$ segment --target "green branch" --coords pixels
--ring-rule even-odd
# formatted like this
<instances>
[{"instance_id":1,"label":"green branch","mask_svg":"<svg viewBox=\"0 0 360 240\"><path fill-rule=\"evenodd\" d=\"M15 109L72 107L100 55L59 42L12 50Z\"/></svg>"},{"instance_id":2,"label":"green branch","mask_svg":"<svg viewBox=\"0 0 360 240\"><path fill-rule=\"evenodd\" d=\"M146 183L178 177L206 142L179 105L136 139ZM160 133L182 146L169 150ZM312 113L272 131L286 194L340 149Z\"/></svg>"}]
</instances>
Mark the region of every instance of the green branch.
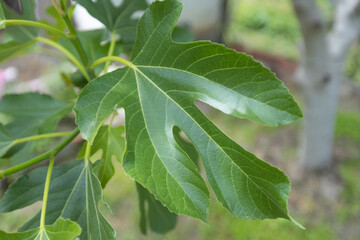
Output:
<instances>
[{"instance_id":1,"label":"green branch","mask_svg":"<svg viewBox=\"0 0 360 240\"><path fill-rule=\"evenodd\" d=\"M51 133L43 134L32 136L27 137L23 138L17 139L14 141L14 145L17 144L30 141L46 138L51 138L67 136L71 134L73 132L59 132L55 133Z\"/></svg>"},{"instance_id":2,"label":"green branch","mask_svg":"<svg viewBox=\"0 0 360 240\"><path fill-rule=\"evenodd\" d=\"M123 64L132 68L136 68L136 66L129 61L123 58L115 56L105 56L107 57L103 57L95 61L91 66L91 68L95 68L98 65L104 62L112 61L119 62Z\"/></svg>"},{"instance_id":3,"label":"green branch","mask_svg":"<svg viewBox=\"0 0 360 240\"><path fill-rule=\"evenodd\" d=\"M79 128L77 128L72 131L70 135L68 136L51 150L40 155L36 157L18 165L11 167L7 169L3 170L0 171L0 180L8 176L28 168L34 165L47 159L55 156L66 146L80 133Z\"/></svg>"},{"instance_id":4,"label":"green branch","mask_svg":"<svg viewBox=\"0 0 360 240\"><path fill-rule=\"evenodd\" d=\"M50 31L61 36L65 38L69 38L69 36L67 34L60 30L52 26L45 24L33 21L25 20L6 20L6 26L16 25L20 25L29 26L40 28Z\"/></svg>"},{"instance_id":5,"label":"green branch","mask_svg":"<svg viewBox=\"0 0 360 240\"><path fill-rule=\"evenodd\" d=\"M40 224L40 230L43 230L45 226L45 220L46 212L48 197L49 190L51 177L53 167L55 159L54 155L53 157L51 157L47 173L46 178L44 190L42 206Z\"/></svg>"},{"instance_id":6,"label":"green branch","mask_svg":"<svg viewBox=\"0 0 360 240\"><path fill-rule=\"evenodd\" d=\"M61 17L63 18L63 19L69 31L71 36L72 36L71 40L77 51L81 59L81 60L85 66L88 66L89 62L86 54L80 42L76 31L70 20L67 13Z\"/></svg>"},{"instance_id":7,"label":"green branch","mask_svg":"<svg viewBox=\"0 0 360 240\"><path fill-rule=\"evenodd\" d=\"M44 43L53 47L57 49L66 55L69 59L71 61L76 65L87 80L90 81L90 78L83 64L79 62L77 58L70 52L62 46L54 41L45 38L39 37L37 37L36 40L40 42Z\"/></svg>"}]
</instances>

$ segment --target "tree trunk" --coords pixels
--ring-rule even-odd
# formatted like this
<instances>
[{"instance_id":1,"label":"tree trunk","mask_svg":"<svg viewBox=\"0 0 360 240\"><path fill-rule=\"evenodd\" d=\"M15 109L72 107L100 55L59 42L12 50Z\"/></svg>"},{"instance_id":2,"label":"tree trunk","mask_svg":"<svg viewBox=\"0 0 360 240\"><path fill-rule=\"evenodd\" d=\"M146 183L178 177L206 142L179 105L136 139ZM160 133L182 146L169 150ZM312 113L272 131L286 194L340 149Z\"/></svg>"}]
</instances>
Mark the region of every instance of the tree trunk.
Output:
<instances>
[{"instance_id":1,"label":"tree trunk","mask_svg":"<svg viewBox=\"0 0 360 240\"><path fill-rule=\"evenodd\" d=\"M305 100L304 121L300 150L300 164L303 168L310 169L326 169L332 164L332 151L334 131L334 126L338 102L338 97L340 85L343 77L343 71L345 59L349 48L359 34L360 28L360 0L345 0L337 2L335 15L332 30L328 33L326 24L319 8L314 0L293 0L293 5L301 26L304 43L302 54L301 64L297 75L300 80Z\"/></svg>"}]
</instances>

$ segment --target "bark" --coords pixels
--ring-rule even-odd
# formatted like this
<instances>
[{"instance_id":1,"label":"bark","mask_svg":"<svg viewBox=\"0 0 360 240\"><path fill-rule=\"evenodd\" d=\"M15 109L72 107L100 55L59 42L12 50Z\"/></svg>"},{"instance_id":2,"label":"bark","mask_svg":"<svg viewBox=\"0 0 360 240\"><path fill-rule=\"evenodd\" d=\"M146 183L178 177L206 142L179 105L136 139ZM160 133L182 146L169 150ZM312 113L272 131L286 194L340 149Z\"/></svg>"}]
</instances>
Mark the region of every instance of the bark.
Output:
<instances>
[{"instance_id":1,"label":"bark","mask_svg":"<svg viewBox=\"0 0 360 240\"><path fill-rule=\"evenodd\" d=\"M218 38L218 42L221 43L225 43L225 39L224 38L228 28L229 21L230 15L229 9L229 4L228 0L221 0L220 7L220 12L221 10L220 17L220 29Z\"/></svg>"},{"instance_id":2,"label":"bark","mask_svg":"<svg viewBox=\"0 0 360 240\"><path fill-rule=\"evenodd\" d=\"M334 126L338 102L338 95L341 82L343 78L343 71L345 59L349 48L359 35L360 27L360 0L348 0L336 1L335 6L335 15L333 21L333 25L330 31L315 0L293 0L293 5L300 24L303 37L303 47L301 63L297 76L300 80L305 101L303 131L300 149L300 164L303 168L310 169L325 169L332 165L332 150L333 144Z\"/></svg>"}]
</instances>

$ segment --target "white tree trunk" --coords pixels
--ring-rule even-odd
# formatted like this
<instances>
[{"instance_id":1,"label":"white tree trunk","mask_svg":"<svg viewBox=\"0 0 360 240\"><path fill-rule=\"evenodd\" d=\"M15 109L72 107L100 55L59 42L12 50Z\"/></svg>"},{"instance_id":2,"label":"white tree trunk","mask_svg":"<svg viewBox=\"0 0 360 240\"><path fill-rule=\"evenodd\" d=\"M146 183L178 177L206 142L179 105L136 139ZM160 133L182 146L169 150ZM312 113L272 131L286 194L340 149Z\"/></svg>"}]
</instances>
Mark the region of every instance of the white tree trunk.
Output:
<instances>
[{"instance_id":1,"label":"white tree trunk","mask_svg":"<svg viewBox=\"0 0 360 240\"><path fill-rule=\"evenodd\" d=\"M318 7L315 0L293 0L293 5L301 26L304 43L304 47L302 54L301 64L298 73L298 77L301 81L305 102L303 131L300 149L300 163L303 168L312 169L323 169L329 167L332 162L332 151L335 120L338 102L338 94L343 75L344 62L349 48L359 35L360 29L360 0L340 0L335 3L335 15L332 30L328 33L326 24Z\"/></svg>"}]
</instances>

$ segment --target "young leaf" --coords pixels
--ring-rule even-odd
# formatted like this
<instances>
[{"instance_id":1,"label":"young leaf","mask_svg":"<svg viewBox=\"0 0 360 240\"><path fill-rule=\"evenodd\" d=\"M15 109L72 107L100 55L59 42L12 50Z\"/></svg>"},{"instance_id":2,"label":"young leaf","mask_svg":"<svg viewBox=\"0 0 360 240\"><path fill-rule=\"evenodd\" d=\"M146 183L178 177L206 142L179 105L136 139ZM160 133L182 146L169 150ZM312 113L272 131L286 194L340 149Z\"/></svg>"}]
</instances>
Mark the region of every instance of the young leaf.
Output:
<instances>
[{"instance_id":1,"label":"young leaf","mask_svg":"<svg viewBox=\"0 0 360 240\"><path fill-rule=\"evenodd\" d=\"M177 220L177 214L172 213L157 200L154 197L147 189L143 188L140 184L136 183L137 190L139 199L140 217L140 228L143 234L147 234L147 224L149 223L151 230L157 233L163 234L171 230L175 227ZM147 202L147 207L145 206Z\"/></svg>"},{"instance_id":2,"label":"young leaf","mask_svg":"<svg viewBox=\"0 0 360 240\"><path fill-rule=\"evenodd\" d=\"M112 163L112 157L115 157L121 163L125 147L125 140L122 136L124 133L124 127L122 126L115 127L113 128L109 126L102 126L99 131L94 141L93 145L91 149L90 155L94 155L96 153L101 149L101 159L103 159L101 166L99 167L98 176L99 179L103 188L106 186L107 182L111 179L115 172L114 167ZM85 149L84 146L79 155L78 158L84 158Z\"/></svg>"},{"instance_id":3,"label":"young leaf","mask_svg":"<svg viewBox=\"0 0 360 240\"><path fill-rule=\"evenodd\" d=\"M226 113L250 119L266 125L278 125L288 123L301 118L302 114L298 106L283 84L266 68L248 56L207 41L188 43L176 43L172 41L171 35L182 8L182 4L178 0L156 1L145 12L138 25L136 42L132 52L130 67L126 67L107 74L93 81L83 89L75 106L76 118L83 137L92 143L102 122L110 115L114 108L125 107L127 147L124 160L124 168L129 175L144 186L172 212L206 220L209 206L209 192L197 168L175 141L172 132L173 127L177 126L186 134L199 151L211 186L220 202L234 215L243 218L257 219L282 217L288 219L287 202L290 189L289 179L284 173L248 152L226 136L193 104L196 99L203 101Z\"/></svg>"},{"instance_id":4,"label":"young leaf","mask_svg":"<svg viewBox=\"0 0 360 240\"><path fill-rule=\"evenodd\" d=\"M76 0L79 4L83 6L93 17L97 19L105 25L108 29L108 30L112 32L121 30L121 28L128 28L129 26L136 25L137 21L132 18L133 13L137 11L145 10L147 6L146 0L126 0L122 1L121 5L115 6L111 0L94 1L90 0Z\"/></svg>"},{"instance_id":5,"label":"young leaf","mask_svg":"<svg viewBox=\"0 0 360 240\"><path fill-rule=\"evenodd\" d=\"M67 219L58 218L54 224L45 226L44 229L37 228L23 232L11 233L6 233L0 230L0 239L5 240L20 240L18 239L25 240L72 240L76 238L81 232L80 226L76 223Z\"/></svg>"},{"instance_id":6,"label":"young leaf","mask_svg":"<svg viewBox=\"0 0 360 240\"><path fill-rule=\"evenodd\" d=\"M124 0L119 6L115 6L111 0L94 1L90 0L75 0L80 4L88 11L90 15L102 22L110 32L119 34L123 45L126 51L130 51L134 43L136 34L136 27L138 20L132 15L135 13L146 9L148 5L147 6L146 0Z\"/></svg>"},{"instance_id":7,"label":"young leaf","mask_svg":"<svg viewBox=\"0 0 360 240\"><path fill-rule=\"evenodd\" d=\"M46 214L46 224L53 224L58 217L67 218L78 223L82 229L80 239L97 239L102 240L115 239L116 235L115 231L102 215L98 205L100 201L104 201L101 185L97 177L94 173L94 169L98 167L90 162L82 160L78 160L60 166L54 167L52 174ZM0 212L7 212L22 208L42 199L47 168L39 168L20 178L8 188L0 203ZM39 225L40 217L40 212L19 230L23 231L35 228Z\"/></svg>"}]
</instances>

